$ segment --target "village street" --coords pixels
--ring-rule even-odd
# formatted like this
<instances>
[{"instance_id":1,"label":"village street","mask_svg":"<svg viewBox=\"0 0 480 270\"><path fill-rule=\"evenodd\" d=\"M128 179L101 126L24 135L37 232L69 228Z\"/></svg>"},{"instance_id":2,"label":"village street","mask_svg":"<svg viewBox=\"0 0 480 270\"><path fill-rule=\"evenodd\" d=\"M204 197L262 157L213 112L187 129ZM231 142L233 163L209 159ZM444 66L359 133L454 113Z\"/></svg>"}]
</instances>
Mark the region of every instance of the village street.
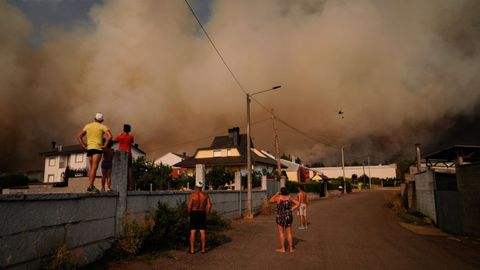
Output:
<instances>
[{"instance_id":1,"label":"village street","mask_svg":"<svg viewBox=\"0 0 480 270\"><path fill-rule=\"evenodd\" d=\"M231 240L203 254L188 255L185 251L173 251L157 257L145 256L126 262L113 262L108 265L108 269L403 269L480 269L480 246L474 241L465 241L461 238L448 235L430 236L417 234L399 225L397 216L384 205L393 194L392 190L372 190L358 192L338 198L332 197L313 202L308 209L310 224L308 230L298 230L298 218L294 223L294 236L297 250L293 254L287 253L283 254L275 252L278 243L274 220L274 215L264 215L256 217L253 221L240 220L232 222L232 229L226 233Z\"/></svg>"}]
</instances>

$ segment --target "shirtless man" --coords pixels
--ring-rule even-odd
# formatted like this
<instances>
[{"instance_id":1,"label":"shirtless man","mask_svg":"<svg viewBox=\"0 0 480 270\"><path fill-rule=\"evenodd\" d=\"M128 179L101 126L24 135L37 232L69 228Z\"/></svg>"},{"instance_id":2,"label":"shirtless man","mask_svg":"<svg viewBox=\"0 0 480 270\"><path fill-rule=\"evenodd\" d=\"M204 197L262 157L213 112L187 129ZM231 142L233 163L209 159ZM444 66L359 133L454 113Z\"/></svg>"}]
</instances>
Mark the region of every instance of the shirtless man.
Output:
<instances>
[{"instance_id":1,"label":"shirtless man","mask_svg":"<svg viewBox=\"0 0 480 270\"><path fill-rule=\"evenodd\" d=\"M189 254L195 254L194 246L196 230L200 230L201 242L201 254L205 253L206 235L205 231L206 229L206 216L210 213L212 206L211 201L209 197L206 193L202 191L203 183L198 181L196 185L194 191L190 194L188 202L188 211L190 218L190 247Z\"/></svg>"},{"instance_id":2,"label":"shirtless man","mask_svg":"<svg viewBox=\"0 0 480 270\"><path fill-rule=\"evenodd\" d=\"M300 225L299 229L307 229L308 227L306 215L307 207L308 200L306 192L304 190L304 186L299 186L298 191L298 200L300 204L299 211L299 213L301 221L301 227Z\"/></svg>"}]
</instances>

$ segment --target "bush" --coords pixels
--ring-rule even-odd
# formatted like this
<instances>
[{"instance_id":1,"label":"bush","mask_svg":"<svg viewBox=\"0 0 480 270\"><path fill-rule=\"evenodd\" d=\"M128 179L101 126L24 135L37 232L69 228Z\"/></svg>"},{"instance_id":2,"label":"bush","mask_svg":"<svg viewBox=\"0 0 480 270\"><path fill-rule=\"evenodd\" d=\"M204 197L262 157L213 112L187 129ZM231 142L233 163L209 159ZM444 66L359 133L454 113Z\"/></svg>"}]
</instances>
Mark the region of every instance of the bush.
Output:
<instances>
[{"instance_id":1,"label":"bush","mask_svg":"<svg viewBox=\"0 0 480 270\"><path fill-rule=\"evenodd\" d=\"M53 253L50 258L46 266L43 267L44 269L49 270L70 270L77 269L78 262L82 254L72 252L67 248L66 244L63 244L57 248Z\"/></svg>"},{"instance_id":2,"label":"bush","mask_svg":"<svg viewBox=\"0 0 480 270\"><path fill-rule=\"evenodd\" d=\"M132 173L134 182L136 187L142 190L150 190L150 184L152 184L154 190L166 190L168 187L169 181L170 183L172 178L171 175L172 169L170 166L166 166L162 164L158 165L152 161L146 160L143 156L135 160L132 165Z\"/></svg>"},{"instance_id":3,"label":"bush","mask_svg":"<svg viewBox=\"0 0 480 270\"><path fill-rule=\"evenodd\" d=\"M297 193L298 191L298 187L300 186L304 186L305 190L305 192L322 193L323 191L323 183L319 182L314 182L302 183L290 181L286 181L285 185L287 189L290 193Z\"/></svg>"},{"instance_id":4,"label":"bush","mask_svg":"<svg viewBox=\"0 0 480 270\"><path fill-rule=\"evenodd\" d=\"M29 179L27 176L18 174L8 174L6 175L0 176L0 190L6 188L17 187L28 186Z\"/></svg>"},{"instance_id":5,"label":"bush","mask_svg":"<svg viewBox=\"0 0 480 270\"><path fill-rule=\"evenodd\" d=\"M119 257L130 256L138 254L141 250L146 239L151 233L155 224L153 219L150 215L146 215L144 221L135 219L131 213L126 213L123 222L123 232L113 245L113 251L114 257Z\"/></svg>"},{"instance_id":6,"label":"bush","mask_svg":"<svg viewBox=\"0 0 480 270\"><path fill-rule=\"evenodd\" d=\"M189 225L188 208L186 202L178 203L175 209L164 203L159 202L155 216L155 225L152 232L146 240L145 245L147 249L154 250L185 247L189 242ZM212 211L207 218L207 246L216 246L220 241L220 233L229 226L228 222L222 219L220 215L216 211Z\"/></svg>"},{"instance_id":7,"label":"bush","mask_svg":"<svg viewBox=\"0 0 480 270\"><path fill-rule=\"evenodd\" d=\"M215 167L211 169L206 173L205 178L206 182L206 186L212 186L214 190L215 189L223 188L226 184L231 184L234 180L234 172L233 172L229 170L224 167L218 166L220 167Z\"/></svg>"},{"instance_id":8,"label":"bush","mask_svg":"<svg viewBox=\"0 0 480 270\"><path fill-rule=\"evenodd\" d=\"M190 190L191 190L194 188L195 184L195 178L191 176L185 175L181 175L181 176L175 179L172 179L170 183L170 187L171 189L180 190L185 188L186 190L187 186L187 182Z\"/></svg>"}]
</instances>

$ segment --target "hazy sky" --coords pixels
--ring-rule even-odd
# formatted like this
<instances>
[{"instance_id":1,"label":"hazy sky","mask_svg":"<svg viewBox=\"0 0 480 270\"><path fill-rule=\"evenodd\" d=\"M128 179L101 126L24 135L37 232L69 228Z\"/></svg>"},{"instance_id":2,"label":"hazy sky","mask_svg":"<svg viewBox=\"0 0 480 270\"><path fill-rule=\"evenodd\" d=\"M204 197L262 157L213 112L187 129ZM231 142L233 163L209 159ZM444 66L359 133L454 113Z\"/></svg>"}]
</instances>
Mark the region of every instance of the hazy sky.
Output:
<instances>
[{"instance_id":1,"label":"hazy sky","mask_svg":"<svg viewBox=\"0 0 480 270\"><path fill-rule=\"evenodd\" d=\"M253 92L277 85L283 86L279 91L257 95L258 100L268 108L273 108L280 119L297 130L278 122L281 151L294 154L306 162L321 161L332 164L338 163L339 151L327 145L347 145L346 161L363 161L368 154L376 162L413 156L413 143L422 143L427 151L455 143L478 143L480 67L480 4L473 0L400 0L387 2L378 0L291 0L237 1L232 0L192 1L209 34L246 91ZM116 135L124 123L130 123L140 147L153 159L169 151L192 153L198 147L208 146L214 134L223 135L229 127L239 126L245 131L245 95L232 78L199 28L184 1L170 0L113 1L25 0L0 2L0 111L0 147L5 151L0 160L0 170L41 167L38 153L48 148L51 141L66 145L75 144L75 134L99 111L104 112L107 124ZM253 102L252 107L253 136L256 146L273 151L272 124L266 111ZM341 110L345 113L343 119L337 112Z\"/></svg>"}]
</instances>

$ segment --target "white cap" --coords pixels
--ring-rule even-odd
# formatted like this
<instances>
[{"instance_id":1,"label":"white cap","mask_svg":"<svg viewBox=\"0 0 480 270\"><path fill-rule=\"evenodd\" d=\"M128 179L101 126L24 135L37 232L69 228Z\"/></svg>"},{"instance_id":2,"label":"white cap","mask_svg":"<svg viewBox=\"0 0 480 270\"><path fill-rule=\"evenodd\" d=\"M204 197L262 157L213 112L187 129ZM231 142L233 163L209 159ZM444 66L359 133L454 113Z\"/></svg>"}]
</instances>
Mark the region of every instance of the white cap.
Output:
<instances>
[{"instance_id":1,"label":"white cap","mask_svg":"<svg viewBox=\"0 0 480 270\"><path fill-rule=\"evenodd\" d=\"M203 182L202 181L198 181L195 186L199 188L203 188Z\"/></svg>"},{"instance_id":2,"label":"white cap","mask_svg":"<svg viewBox=\"0 0 480 270\"><path fill-rule=\"evenodd\" d=\"M104 120L104 117L102 113L98 112L99 113L96 113L95 119L101 122L102 121Z\"/></svg>"}]
</instances>

